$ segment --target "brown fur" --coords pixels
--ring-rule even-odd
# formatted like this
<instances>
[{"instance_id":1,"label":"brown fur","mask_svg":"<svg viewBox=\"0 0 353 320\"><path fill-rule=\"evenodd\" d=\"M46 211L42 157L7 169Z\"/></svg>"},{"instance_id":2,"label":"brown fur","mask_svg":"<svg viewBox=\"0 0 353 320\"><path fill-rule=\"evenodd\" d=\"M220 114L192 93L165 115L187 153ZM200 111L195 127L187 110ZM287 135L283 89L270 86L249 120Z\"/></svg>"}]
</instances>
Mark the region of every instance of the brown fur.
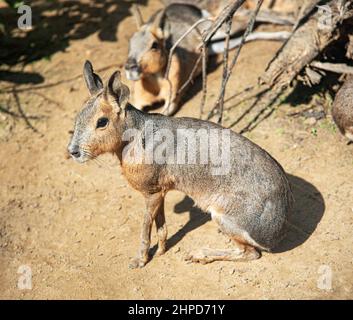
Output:
<instances>
[{"instance_id":1,"label":"brown fur","mask_svg":"<svg viewBox=\"0 0 353 320\"><path fill-rule=\"evenodd\" d=\"M353 140L353 76L349 76L345 82L337 93L333 105L332 110L332 114L333 118L341 133L346 136L346 137L351 143Z\"/></svg>"},{"instance_id":2,"label":"brown fur","mask_svg":"<svg viewBox=\"0 0 353 320\"><path fill-rule=\"evenodd\" d=\"M166 55L167 53L163 47L163 42L164 41L159 39L155 36L154 40L158 42L160 47L162 47L162 52L157 51L153 50L149 50L141 57L140 64L142 71L143 75L152 75L164 71L167 61L167 57ZM148 45L151 46L153 42L153 40L151 40Z\"/></svg>"},{"instance_id":3,"label":"brown fur","mask_svg":"<svg viewBox=\"0 0 353 320\"><path fill-rule=\"evenodd\" d=\"M165 106L169 104L169 97L171 102L178 104L179 102L179 97L177 94L178 90L180 87L180 65L178 57L175 55L173 55L171 65L169 77L170 83L168 81L164 76L165 69L160 69L163 70L156 75L152 75L149 73L146 75L142 76L141 80L137 81L134 85L133 89L135 98L135 105L138 109L142 109L144 106L153 105L161 102L165 102ZM172 88L171 87L172 92L170 97L170 84Z\"/></svg>"}]
</instances>

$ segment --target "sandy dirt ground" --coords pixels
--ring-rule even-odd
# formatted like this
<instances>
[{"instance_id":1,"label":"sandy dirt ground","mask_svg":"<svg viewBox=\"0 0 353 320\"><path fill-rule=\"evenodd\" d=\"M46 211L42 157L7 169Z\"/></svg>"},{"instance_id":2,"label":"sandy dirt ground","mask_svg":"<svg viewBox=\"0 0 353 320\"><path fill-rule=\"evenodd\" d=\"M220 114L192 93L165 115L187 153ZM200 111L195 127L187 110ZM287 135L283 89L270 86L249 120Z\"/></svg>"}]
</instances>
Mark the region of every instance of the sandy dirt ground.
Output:
<instances>
[{"instance_id":1,"label":"sandy dirt ground","mask_svg":"<svg viewBox=\"0 0 353 320\"><path fill-rule=\"evenodd\" d=\"M31 86L24 84L15 86L21 108L36 132L21 118L15 118L4 112L0 114L0 298L15 299L290 299L352 299L353 293L353 146L348 146L335 128L330 116L316 122L288 115L320 100L314 97L296 104L284 102L271 116L245 135L265 149L281 163L290 176L296 202L288 234L275 253L264 253L261 259L247 263L217 262L205 265L187 263L184 259L188 252L200 247L226 248L231 246L226 237L219 233L209 214L204 213L194 206L192 200L177 192L168 193L166 204L166 215L168 230L168 251L162 257L155 257L142 269L132 270L128 268L129 261L137 252L144 205L142 196L128 186L120 171L118 160L109 155L102 156L99 161L81 165L65 158L65 149L69 140L75 116L88 94L81 75L83 62L89 58L105 80L117 68L121 68L127 55L128 38L135 30L134 20L128 13L130 2L123 2L104 10L102 1L81 1L87 5L100 4L101 20L88 19L91 9L84 12L81 23L88 21L82 37L68 34L69 44L65 49L54 52L50 57L28 65L23 71L39 73L44 79L41 89L25 91ZM246 44L228 86L228 98L256 81L281 44L275 42L258 42ZM176 116L198 116L201 92L193 88L188 99ZM218 67L208 75L209 90L207 107L212 106L219 87L222 68ZM32 273L32 290L19 290L18 283L21 276L18 272L21 266L30 266ZM225 121L228 125L243 113L248 104L242 103L226 112ZM68 18L61 23L83 28L76 16L78 9L71 8ZM11 100L12 111L18 114L13 92L1 95L1 104ZM149 1L148 5L141 8L146 17L161 5L156 1ZM233 129L237 132L256 115L254 111L246 115ZM0 89L12 89L13 83L3 81ZM156 250L156 236L153 232L151 254ZM322 101L329 106L331 102L328 97ZM110 17L117 12L122 13L116 18ZM59 1L70 6L70 1ZM232 101L225 106L232 107Z\"/></svg>"}]
</instances>

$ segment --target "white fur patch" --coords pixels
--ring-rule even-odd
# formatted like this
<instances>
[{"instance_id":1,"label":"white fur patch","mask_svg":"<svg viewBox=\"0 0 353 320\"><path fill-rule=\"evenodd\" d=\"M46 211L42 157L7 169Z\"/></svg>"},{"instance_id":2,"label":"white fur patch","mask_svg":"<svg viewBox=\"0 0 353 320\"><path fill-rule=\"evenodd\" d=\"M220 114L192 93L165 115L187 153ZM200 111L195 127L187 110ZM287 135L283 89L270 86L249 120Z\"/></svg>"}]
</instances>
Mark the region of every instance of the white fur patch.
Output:
<instances>
[{"instance_id":1,"label":"white fur patch","mask_svg":"<svg viewBox=\"0 0 353 320\"><path fill-rule=\"evenodd\" d=\"M213 207L209 207L207 211L211 213L212 220L213 219L217 218L215 217L219 217L223 214L222 213L218 211L214 208Z\"/></svg>"},{"instance_id":2,"label":"white fur patch","mask_svg":"<svg viewBox=\"0 0 353 320\"><path fill-rule=\"evenodd\" d=\"M346 132L345 135L350 141L353 141L353 134L349 132Z\"/></svg>"},{"instance_id":3,"label":"white fur patch","mask_svg":"<svg viewBox=\"0 0 353 320\"><path fill-rule=\"evenodd\" d=\"M140 79L140 74L136 71L134 71L126 70L126 77L128 80L137 81Z\"/></svg>"},{"instance_id":4,"label":"white fur patch","mask_svg":"<svg viewBox=\"0 0 353 320\"><path fill-rule=\"evenodd\" d=\"M253 239L252 238L247 231L240 229L237 225L233 225L228 229L236 230L236 233L240 236L249 244L253 246L262 250L268 251L269 249L264 247L260 245ZM216 220L218 220L224 222L224 220L222 221L222 216L224 216L223 212L221 212L215 208L214 208L211 206L209 206L207 211L211 213L212 220L218 221Z\"/></svg>"}]
</instances>

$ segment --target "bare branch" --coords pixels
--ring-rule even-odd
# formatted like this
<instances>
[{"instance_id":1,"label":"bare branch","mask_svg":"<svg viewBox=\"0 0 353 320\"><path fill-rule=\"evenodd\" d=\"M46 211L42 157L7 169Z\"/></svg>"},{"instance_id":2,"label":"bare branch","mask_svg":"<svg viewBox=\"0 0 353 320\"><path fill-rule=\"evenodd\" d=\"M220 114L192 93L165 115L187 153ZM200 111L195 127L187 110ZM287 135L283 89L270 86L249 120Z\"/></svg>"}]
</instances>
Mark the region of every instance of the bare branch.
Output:
<instances>
[{"instance_id":1,"label":"bare branch","mask_svg":"<svg viewBox=\"0 0 353 320\"><path fill-rule=\"evenodd\" d=\"M225 85L225 81L229 72L228 68L229 68L228 64L229 50L230 35L232 24L232 18L229 18L226 22L226 40L224 45L223 64L222 89ZM221 125L223 118L224 96L224 95L222 95L219 103L218 118L217 122Z\"/></svg>"},{"instance_id":2,"label":"bare branch","mask_svg":"<svg viewBox=\"0 0 353 320\"><path fill-rule=\"evenodd\" d=\"M202 52L202 97L200 107L200 119L202 119L204 107L206 101L207 89L207 47L205 43L203 43Z\"/></svg>"},{"instance_id":3,"label":"bare branch","mask_svg":"<svg viewBox=\"0 0 353 320\"><path fill-rule=\"evenodd\" d=\"M309 16L312 11L316 8L321 1L322 0L306 0L302 7L301 7L298 15L297 20L293 27L293 31L294 31L299 27L303 20Z\"/></svg>"},{"instance_id":4,"label":"bare branch","mask_svg":"<svg viewBox=\"0 0 353 320\"><path fill-rule=\"evenodd\" d=\"M248 26L243 35L240 46L238 48L234 56L231 64L226 75L222 81L221 91L217 100L214 107L215 108L219 107L220 110L224 107L220 105L222 103L223 105L225 90L233 69L235 65L240 54L242 48L245 42L248 35L252 32L255 22L256 17L263 2L263 0L258 0L256 8L253 13L251 18L250 19Z\"/></svg>"},{"instance_id":5,"label":"bare branch","mask_svg":"<svg viewBox=\"0 0 353 320\"><path fill-rule=\"evenodd\" d=\"M226 20L232 17L233 17L234 13L244 4L245 0L236 0L226 6L221 12L216 19L211 27L204 33L203 37L203 41L204 43L208 43L211 39L213 36Z\"/></svg>"},{"instance_id":6,"label":"bare branch","mask_svg":"<svg viewBox=\"0 0 353 320\"><path fill-rule=\"evenodd\" d=\"M174 44L170 50L169 53L167 65L165 73L165 76L164 76L167 81L169 85L169 93L168 106L166 106L166 110L168 110L171 103L172 91L173 89L172 84L169 78L169 74L172 60L172 57L177 47L184 38L189 34L198 26L202 23L206 22L207 21L213 21L213 18L202 18L194 23Z\"/></svg>"},{"instance_id":7,"label":"bare branch","mask_svg":"<svg viewBox=\"0 0 353 320\"><path fill-rule=\"evenodd\" d=\"M323 70L332 72L337 73L349 74L353 74L353 67L343 63L331 63L325 62L313 61L310 65L313 67Z\"/></svg>"},{"instance_id":8,"label":"bare branch","mask_svg":"<svg viewBox=\"0 0 353 320\"><path fill-rule=\"evenodd\" d=\"M165 73L165 78L168 78L169 74L172 57L173 54L175 50L182 40L189 34L200 24L207 21L213 21L213 18L202 18L194 23L181 37L177 40L169 51L168 62Z\"/></svg>"},{"instance_id":9,"label":"bare branch","mask_svg":"<svg viewBox=\"0 0 353 320\"><path fill-rule=\"evenodd\" d=\"M256 22L261 22L274 24L281 25L287 25L289 26L294 25L295 21L294 17L292 15L282 14L282 13L270 10L261 10L256 18ZM252 11L253 10L242 9L237 12L235 16L242 16L247 17L251 15Z\"/></svg>"},{"instance_id":10,"label":"bare branch","mask_svg":"<svg viewBox=\"0 0 353 320\"><path fill-rule=\"evenodd\" d=\"M188 86L188 84L192 82L194 78L194 76L197 70L202 59L202 53L200 53L200 54L193 68L193 69L190 74L188 78L185 82L180 88L177 93L177 95L181 94L184 89Z\"/></svg>"}]
</instances>

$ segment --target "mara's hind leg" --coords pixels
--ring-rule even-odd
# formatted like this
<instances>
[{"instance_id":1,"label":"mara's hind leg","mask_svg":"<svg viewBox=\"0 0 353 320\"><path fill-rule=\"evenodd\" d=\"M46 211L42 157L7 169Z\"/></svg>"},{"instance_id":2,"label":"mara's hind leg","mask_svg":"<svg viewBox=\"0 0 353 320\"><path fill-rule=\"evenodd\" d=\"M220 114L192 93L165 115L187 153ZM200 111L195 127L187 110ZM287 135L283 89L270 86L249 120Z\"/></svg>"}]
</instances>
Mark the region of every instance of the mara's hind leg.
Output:
<instances>
[{"instance_id":1,"label":"mara's hind leg","mask_svg":"<svg viewBox=\"0 0 353 320\"><path fill-rule=\"evenodd\" d=\"M234 249L212 249L206 248L200 249L190 254L186 259L192 262L196 262L204 264L210 263L214 261L248 261L258 259L261 255L256 248L246 243L242 242L243 240L236 237L231 237L234 243Z\"/></svg>"},{"instance_id":2,"label":"mara's hind leg","mask_svg":"<svg viewBox=\"0 0 353 320\"><path fill-rule=\"evenodd\" d=\"M189 255L186 259L193 262L198 262L204 264L216 261L248 261L260 258L261 254L256 248L257 243L248 235L248 233L238 227L236 223L231 217L227 216L221 208L214 208L209 208L213 219L223 233L231 238L234 247L231 249L207 249L209 248L200 249Z\"/></svg>"}]
</instances>

